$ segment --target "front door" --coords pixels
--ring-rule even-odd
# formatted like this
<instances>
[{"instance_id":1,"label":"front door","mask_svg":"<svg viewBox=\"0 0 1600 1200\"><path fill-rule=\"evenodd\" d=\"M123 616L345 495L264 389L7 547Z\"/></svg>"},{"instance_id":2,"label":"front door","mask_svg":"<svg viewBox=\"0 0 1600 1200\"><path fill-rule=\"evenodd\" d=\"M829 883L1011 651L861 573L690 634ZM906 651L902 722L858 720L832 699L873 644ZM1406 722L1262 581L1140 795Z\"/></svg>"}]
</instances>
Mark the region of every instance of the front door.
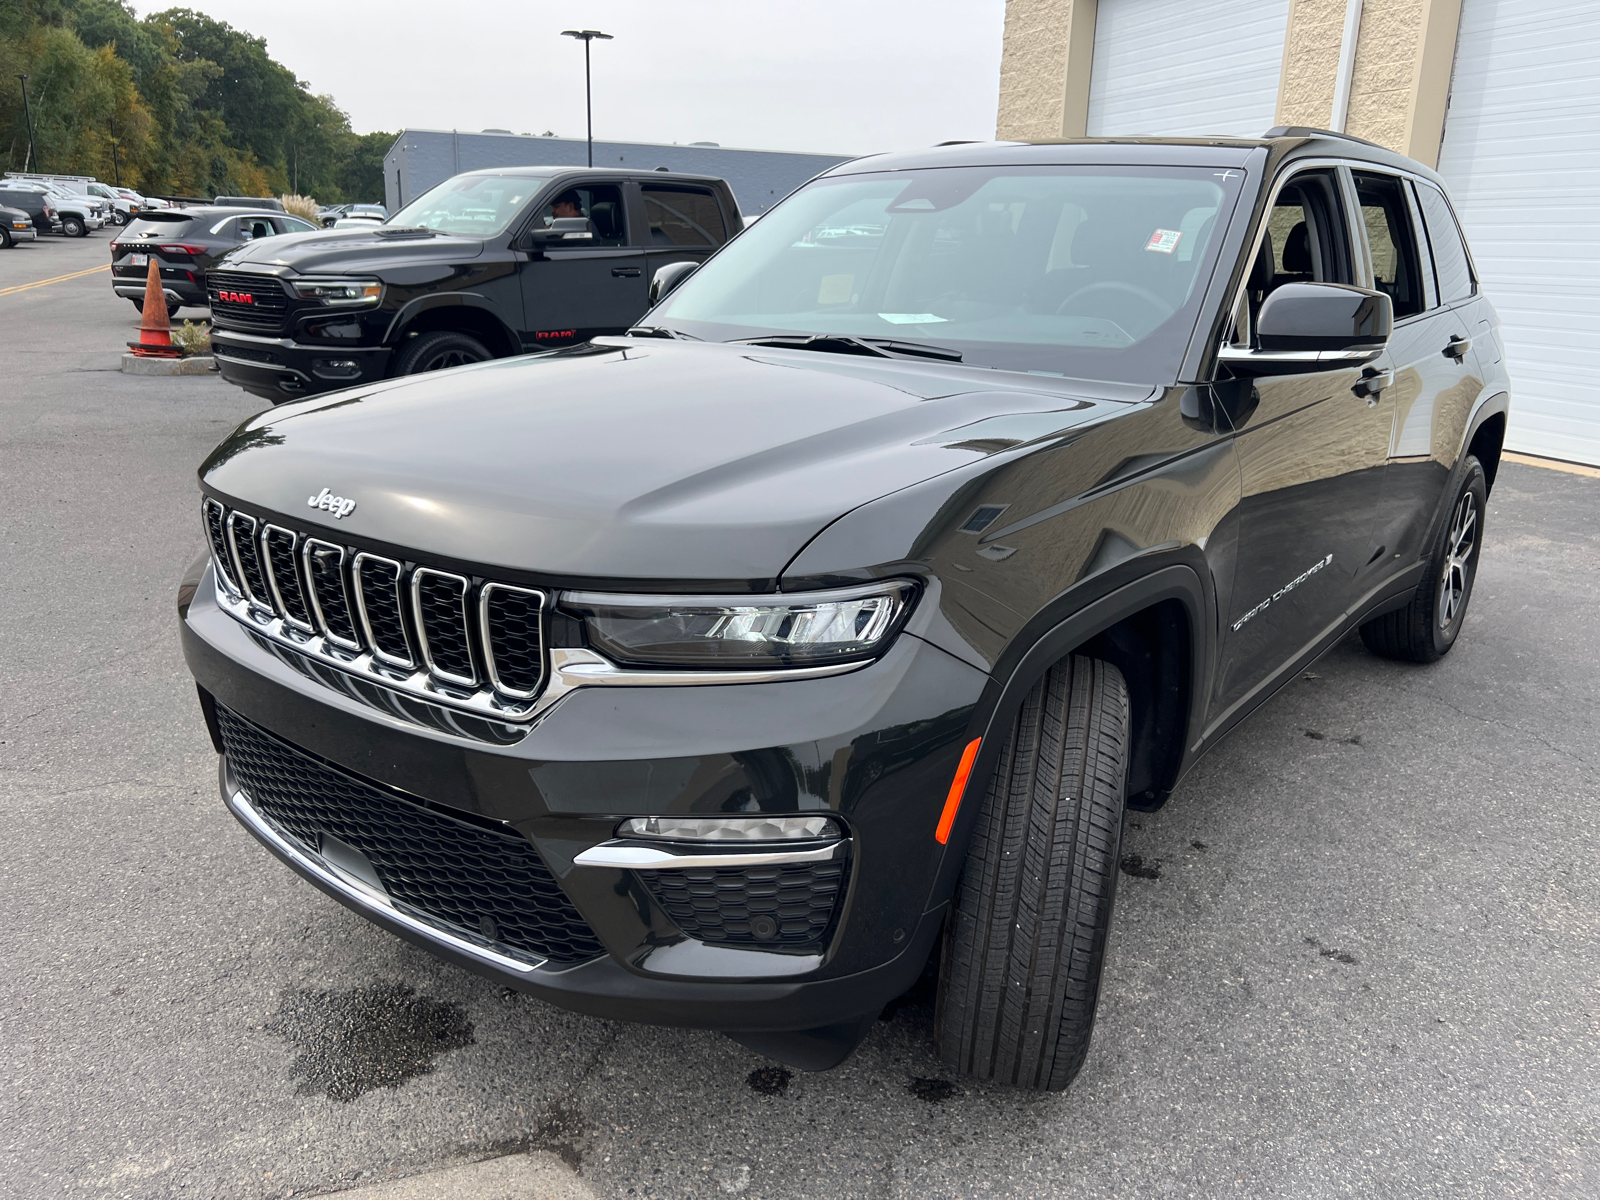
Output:
<instances>
[{"instance_id":1,"label":"front door","mask_svg":"<svg viewBox=\"0 0 1600 1200\"><path fill-rule=\"evenodd\" d=\"M1358 395L1362 368L1342 367L1239 381L1249 400L1235 404L1237 449L1242 475L1240 550L1223 636L1225 650L1215 706L1220 720L1280 681L1285 671L1339 623L1351 602L1354 579L1366 562L1381 495L1392 421L1385 393ZM1286 282L1362 283L1340 174L1332 168L1299 171L1281 186L1272 208L1244 302L1249 308L1239 327L1249 329L1264 297Z\"/></svg>"},{"instance_id":2,"label":"front door","mask_svg":"<svg viewBox=\"0 0 1600 1200\"><path fill-rule=\"evenodd\" d=\"M642 207L650 245L648 273L651 277L664 266L677 262L702 262L729 237L729 223L713 190L682 184L645 184L641 187Z\"/></svg>"},{"instance_id":3,"label":"front door","mask_svg":"<svg viewBox=\"0 0 1600 1200\"><path fill-rule=\"evenodd\" d=\"M621 333L634 324L647 308L648 286L645 249L630 236L621 186L614 183L579 184L563 191L546 204L532 226L537 229L557 216L580 215L589 218L595 234L593 240L552 244L536 249L521 271L525 318L523 345L528 351L581 343L599 335Z\"/></svg>"}]
</instances>

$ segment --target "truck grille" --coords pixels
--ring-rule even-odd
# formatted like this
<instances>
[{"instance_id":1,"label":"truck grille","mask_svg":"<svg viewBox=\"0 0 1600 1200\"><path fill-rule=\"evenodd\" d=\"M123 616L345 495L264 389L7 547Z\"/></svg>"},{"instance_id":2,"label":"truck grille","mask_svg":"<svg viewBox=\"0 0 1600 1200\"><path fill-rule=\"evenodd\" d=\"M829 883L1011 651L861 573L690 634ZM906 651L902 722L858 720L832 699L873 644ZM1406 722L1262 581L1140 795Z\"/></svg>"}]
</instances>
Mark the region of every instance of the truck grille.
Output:
<instances>
[{"instance_id":1,"label":"truck grille","mask_svg":"<svg viewBox=\"0 0 1600 1200\"><path fill-rule=\"evenodd\" d=\"M650 893L674 923L687 935L712 944L755 947L794 952L815 952L823 946L843 892L845 865L842 861L729 868L698 868L638 872Z\"/></svg>"},{"instance_id":2,"label":"truck grille","mask_svg":"<svg viewBox=\"0 0 1600 1200\"><path fill-rule=\"evenodd\" d=\"M254 630L343 671L444 704L501 720L527 717L545 682L547 657L544 634L545 593L399 561L353 547L265 521L208 497L202 504L203 523L218 576L218 602Z\"/></svg>"},{"instance_id":3,"label":"truck grille","mask_svg":"<svg viewBox=\"0 0 1600 1200\"><path fill-rule=\"evenodd\" d=\"M289 299L280 282L271 276L246 273L213 271L206 274L207 295L214 323L220 328L230 328L259 333L282 333Z\"/></svg>"},{"instance_id":4,"label":"truck grille","mask_svg":"<svg viewBox=\"0 0 1600 1200\"><path fill-rule=\"evenodd\" d=\"M389 898L398 906L451 932L517 957L570 964L598 957L604 948L551 874L531 842L508 827L447 815L323 763L219 705L218 725L230 764L252 807L319 858L324 835L360 850L372 865Z\"/></svg>"}]
</instances>

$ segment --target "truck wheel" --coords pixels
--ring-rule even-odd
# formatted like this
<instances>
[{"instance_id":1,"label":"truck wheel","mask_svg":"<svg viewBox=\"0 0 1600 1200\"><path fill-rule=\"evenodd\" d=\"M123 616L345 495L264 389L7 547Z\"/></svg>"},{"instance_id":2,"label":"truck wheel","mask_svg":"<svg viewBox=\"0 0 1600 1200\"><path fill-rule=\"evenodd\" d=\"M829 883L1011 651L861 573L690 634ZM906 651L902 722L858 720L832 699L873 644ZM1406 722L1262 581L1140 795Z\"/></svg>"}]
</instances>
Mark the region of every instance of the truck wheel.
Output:
<instances>
[{"instance_id":1,"label":"truck wheel","mask_svg":"<svg viewBox=\"0 0 1600 1200\"><path fill-rule=\"evenodd\" d=\"M129 223L130 217L119 210L113 210L111 219L116 226L121 227L125 226Z\"/></svg>"},{"instance_id":2,"label":"truck wheel","mask_svg":"<svg viewBox=\"0 0 1600 1200\"><path fill-rule=\"evenodd\" d=\"M143 302L142 298L129 297L130 301L142 317L143 314Z\"/></svg>"},{"instance_id":3,"label":"truck wheel","mask_svg":"<svg viewBox=\"0 0 1600 1200\"><path fill-rule=\"evenodd\" d=\"M991 780L946 929L935 1024L942 1055L956 1069L980 1078L1033 1090L1064 1090L1083 1066L1089 1045L1114 899L1124 802L1129 715L1126 685L1117 667L1075 654L1054 665L1025 698Z\"/></svg>"},{"instance_id":4,"label":"truck wheel","mask_svg":"<svg viewBox=\"0 0 1600 1200\"><path fill-rule=\"evenodd\" d=\"M88 229L80 218L73 216L65 216L63 220L63 232L66 237L85 237Z\"/></svg>"},{"instance_id":5,"label":"truck wheel","mask_svg":"<svg viewBox=\"0 0 1600 1200\"><path fill-rule=\"evenodd\" d=\"M1486 497L1486 476L1478 459L1469 455L1446 522L1430 556L1427 572L1405 608L1381 615L1360 626L1362 641L1372 653L1388 658L1421 663L1435 662L1451 649L1462 626L1472 590L1481 547Z\"/></svg>"},{"instance_id":6,"label":"truck wheel","mask_svg":"<svg viewBox=\"0 0 1600 1200\"><path fill-rule=\"evenodd\" d=\"M490 360L494 357L480 341L466 334L449 330L423 334L411 340L398 356L394 370L395 375L404 376Z\"/></svg>"},{"instance_id":7,"label":"truck wheel","mask_svg":"<svg viewBox=\"0 0 1600 1200\"><path fill-rule=\"evenodd\" d=\"M14 242L9 230L0 226L0 248L8 249L12 247Z\"/></svg>"}]
</instances>

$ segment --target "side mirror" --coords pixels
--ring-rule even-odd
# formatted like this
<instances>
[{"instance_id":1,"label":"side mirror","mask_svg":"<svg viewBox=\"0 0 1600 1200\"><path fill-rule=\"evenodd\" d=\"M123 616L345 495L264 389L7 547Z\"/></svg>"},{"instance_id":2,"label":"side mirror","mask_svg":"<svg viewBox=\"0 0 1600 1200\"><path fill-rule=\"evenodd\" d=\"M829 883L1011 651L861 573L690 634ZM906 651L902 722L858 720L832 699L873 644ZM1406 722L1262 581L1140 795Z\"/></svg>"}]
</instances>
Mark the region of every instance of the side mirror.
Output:
<instances>
[{"instance_id":1,"label":"side mirror","mask_svg":"<svg viewBox=\"0 0 1600 1200\"><path fill-rule=\"evenodd\" d=\"M589 241L595 237L594 227L588 218L578 217L555 218L549 226L530 230L529 239L531 243L542 245L558 242L575 241Z\"/></svg>"},{"instance_id":2,"label":"side mirror","mask_svg":"<svg viewBox=\"0 0 1600 1200\"><path fill-rule=\"evenodd\" d=\"M649 293L649 303L653 307L679 286L693 273L697 270L700 264L695 262L676 262L664 266L655 273L651 281Z\"/></svg>"},{"instance_id":3,"label":"side mirror","mask_svg":"<svg viewBox=\"0 0 1600 1200\"><path fill-rule=\"evenodd\" d=\"M1346 285L1308 282L1284 284L1268 294L1256 319L1256 350L1224 346L1219 359L1247 374L1295 373L1322 368L1357 365L1377 358L1386 345L1393 328L1392 300L1384 293Z\"/></svg>"}]
</instances>

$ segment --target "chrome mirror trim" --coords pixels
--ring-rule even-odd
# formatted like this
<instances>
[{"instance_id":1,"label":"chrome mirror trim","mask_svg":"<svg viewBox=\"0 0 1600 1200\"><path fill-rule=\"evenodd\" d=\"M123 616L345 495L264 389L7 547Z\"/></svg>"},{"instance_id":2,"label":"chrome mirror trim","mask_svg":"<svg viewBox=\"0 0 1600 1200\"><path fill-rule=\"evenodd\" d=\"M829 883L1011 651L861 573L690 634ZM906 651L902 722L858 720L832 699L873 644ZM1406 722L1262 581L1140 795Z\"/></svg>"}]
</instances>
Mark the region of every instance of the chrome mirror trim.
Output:
<instances>
[{"instance_id":1,"label":"chrome mirror trim","mask_svg":"<svg viewBox=\"0 0 1600 1200\"><path fill-rule=\"evenodd\" d=\"M1360 349L1299 351L1255 350L1224 343L1217 351L1218 361L1226 363L1303 364L1309 367L1347 365L1357 365L1373 361L1385 351L1383 347Z\"/></svg>"}]
</instances>

